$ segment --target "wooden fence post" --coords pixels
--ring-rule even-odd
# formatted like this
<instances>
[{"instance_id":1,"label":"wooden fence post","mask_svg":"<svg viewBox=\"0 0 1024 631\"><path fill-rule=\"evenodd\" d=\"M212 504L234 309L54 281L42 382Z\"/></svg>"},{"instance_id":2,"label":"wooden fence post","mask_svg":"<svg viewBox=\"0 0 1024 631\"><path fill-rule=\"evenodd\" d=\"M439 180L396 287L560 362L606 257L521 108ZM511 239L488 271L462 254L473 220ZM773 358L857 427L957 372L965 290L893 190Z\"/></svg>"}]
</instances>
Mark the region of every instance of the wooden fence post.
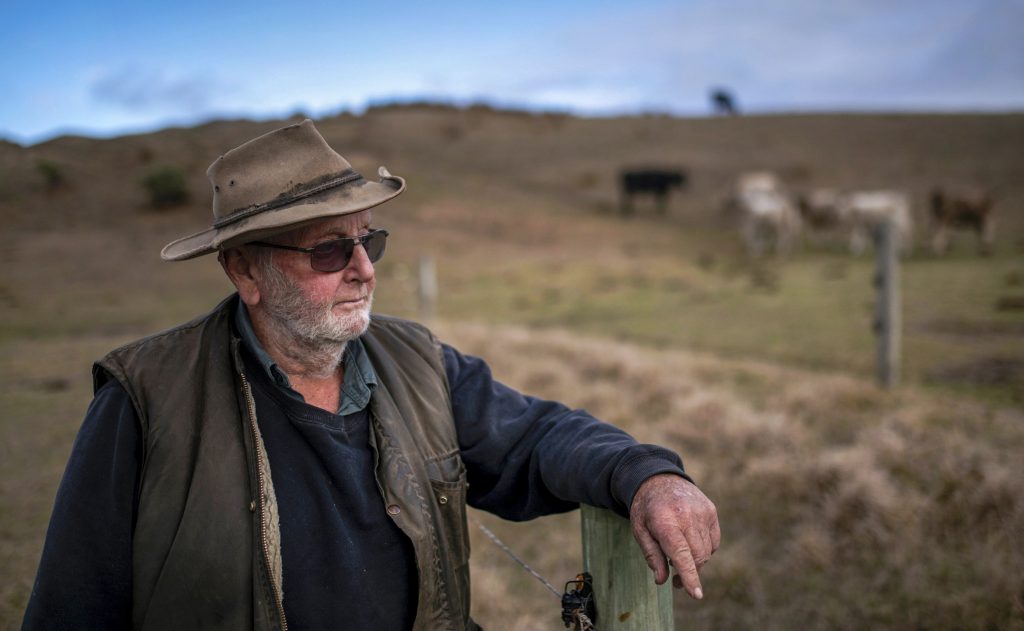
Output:
<instances>
[{"instance_id":1,"label":"wooden fence post","mask_svg":"<svg viewBox=\"0 0 1024 631\"><path fill-rule=\"evenodd\" d=\"M585 570L592 575L597 611L596 628L602 631L668 631L673 629L673 617L671 580L660 586L655 585L653 574L647 566L639 546L634 539L629 521L610 511L583 505L581 511L583 562Z\"/></svg>"},{"instance_id":2,"label":"wooden fence post","mask_svg":"<svg viewBox=\"0 0 1024 631\"><path fill-rule=\"evenodd\" d=\"M899 277L899 261L897 249L897 228L891 220L886 220L875 226L874 235L876 258L876 270L874 282L878 295L873 326L877 339L877 357L876 366L879 383L886 388L892 388L898 385L901 353L901 303Z\"/></svg>"},{"instance_id":3,"label":"wooden fence post","mask_svg":"<svg viewBox=\"0 0 1024 631\"><path fill-rule=\"evenodd\" d=\"M438 285L435 259L430 255L420 255L418 263L418 299L420 320L429 325L435 321L438 298Z\"/></svg>"}]
</instances>

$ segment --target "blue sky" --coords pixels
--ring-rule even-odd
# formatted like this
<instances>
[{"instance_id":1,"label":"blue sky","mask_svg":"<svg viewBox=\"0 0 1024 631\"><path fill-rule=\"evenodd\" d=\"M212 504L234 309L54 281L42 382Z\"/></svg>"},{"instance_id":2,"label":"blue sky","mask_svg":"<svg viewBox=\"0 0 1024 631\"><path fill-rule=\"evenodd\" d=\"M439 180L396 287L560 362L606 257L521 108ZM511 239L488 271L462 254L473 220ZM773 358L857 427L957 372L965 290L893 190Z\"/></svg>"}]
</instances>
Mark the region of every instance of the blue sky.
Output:
<instances>
[{"instance_id":1,"label":"blue sky","mask_svg":"<svg viewBox=\"0 0 1024 631\"><path fill-rule=\"evenodd\" d=\"M984 111L1024 110L1024 0L700 0L609 2L566 1L361 3L236 1L67 2L34 3L1 1L0 58L0 137L30 144L67 131L103 136L229 116L276 117L300 110L316 116L348 109L359 111L372 101L428 97L462 103L485 101L500 105L566 110L586 115L655 111L689 115L705 115L709 87L721 85L732 89L742 109L752 112L843 110Z\"/></svg>"}]
</instances>

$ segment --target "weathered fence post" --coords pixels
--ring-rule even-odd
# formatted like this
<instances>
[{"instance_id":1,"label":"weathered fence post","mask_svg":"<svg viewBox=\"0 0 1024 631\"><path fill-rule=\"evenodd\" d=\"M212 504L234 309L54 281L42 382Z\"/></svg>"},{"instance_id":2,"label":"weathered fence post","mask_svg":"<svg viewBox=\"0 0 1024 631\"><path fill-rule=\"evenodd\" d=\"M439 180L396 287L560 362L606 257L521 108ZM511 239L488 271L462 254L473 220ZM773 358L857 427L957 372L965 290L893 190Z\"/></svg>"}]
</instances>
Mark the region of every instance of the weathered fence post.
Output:
<instances>
[{"instance_id":1,"label":"weathered fence post","mask_svg":"<svg viewBox=\"0 0 1024 631\"><path fill-rule=\"evenodd\" d=\"M583 505L581 511L583 562L585 570L592 575L597 612L596 627L602 631L667 631L673 629L672 588L670 580L661 586L655 585L654 578L632 533L630 522L611 511Z\"/></svg>"},{"instance_id":2,"label":"weathered fence post","mask_svg":"<svg viewBox=\"0 0 1024 631\"><path fill-rule=\"evenodd\" d=\"M438 285L435 260L431 255L420 255L418 263L418 298L420 321L429 324L435 320L438 298Z\"/></svg>"},{"instance_id":3,"label":"weathered fence post","mask_svg":"<svg viewBox=\"0 0 1024 631\"><path fill-rule=\"evenodd\" d=\"M877 337L877 376L881 385L887 388L898 386L901 351L901 304L899 278L899 260L897 250L897 236L896 227L890 219L876 225L873 230L876 256L876 272L873 281L878 292L873 328Z\"/></svg>"}]
</instances>

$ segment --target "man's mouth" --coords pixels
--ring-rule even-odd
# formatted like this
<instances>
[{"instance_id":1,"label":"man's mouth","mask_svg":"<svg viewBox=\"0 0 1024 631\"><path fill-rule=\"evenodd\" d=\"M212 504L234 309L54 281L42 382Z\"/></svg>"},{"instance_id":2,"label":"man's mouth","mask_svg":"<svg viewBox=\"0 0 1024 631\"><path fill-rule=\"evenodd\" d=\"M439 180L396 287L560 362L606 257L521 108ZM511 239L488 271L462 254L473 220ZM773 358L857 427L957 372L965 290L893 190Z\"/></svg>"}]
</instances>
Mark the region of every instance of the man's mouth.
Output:
<instances>
[{"instance_id":1,"label":"man's mouth","mask_svg":"<svg viewBox=\"0 0 1024 631\"><path fill-rule=\"evenodd\" d=\"M357 298L346 300L342 300L335 303L336 305L353 306L361 306L367 302L367 296L362 296Z\"/></svg>"}]
</instances>

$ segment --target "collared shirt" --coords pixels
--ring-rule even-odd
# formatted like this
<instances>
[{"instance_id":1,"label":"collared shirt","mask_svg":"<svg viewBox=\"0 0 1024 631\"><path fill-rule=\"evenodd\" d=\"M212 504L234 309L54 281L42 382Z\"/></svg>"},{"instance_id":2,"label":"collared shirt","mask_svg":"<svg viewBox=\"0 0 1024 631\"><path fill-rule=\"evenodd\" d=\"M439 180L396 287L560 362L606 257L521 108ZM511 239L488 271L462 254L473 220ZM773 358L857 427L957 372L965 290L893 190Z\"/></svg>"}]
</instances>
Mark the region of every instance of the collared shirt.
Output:
<instances>
[{"instance_id":1,"label":"collared shirt","mask_svg":"<svg viewBox=\"0 0 1024 631\"><path fill-rule=\"evenodd\" d=\"M377 377L361 340L357 338L347 343L342 359L344 370L339 407L337 414L342 416L362 411L368 404L373 391L377 385ZM266 351L257 337L245 304L240 300L235 315L235 325L242 342L258 361L268 377L290 397L305 403L303 395L291 387L289 378Z\"/></svg>"}]
</instances>

